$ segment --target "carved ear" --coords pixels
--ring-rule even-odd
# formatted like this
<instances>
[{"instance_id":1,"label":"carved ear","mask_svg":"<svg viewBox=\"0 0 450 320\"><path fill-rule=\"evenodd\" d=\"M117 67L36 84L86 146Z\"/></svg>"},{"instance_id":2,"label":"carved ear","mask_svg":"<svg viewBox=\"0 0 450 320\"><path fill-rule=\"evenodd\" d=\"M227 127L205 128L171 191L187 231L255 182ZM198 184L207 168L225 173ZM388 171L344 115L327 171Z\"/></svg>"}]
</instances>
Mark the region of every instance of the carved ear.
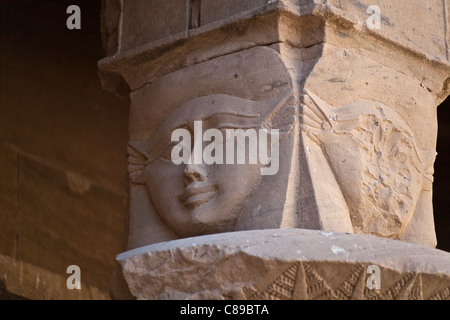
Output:
<instances>
[{"instance_id":1,"label":"carved ear","mask_svg":"<svg viewBox=\"0 0 450 320\"><path fill-rule=\"evenodd\" d=\"M306 132L310 132L315 134L319 134L330 130L332 126L330 119L331 111L331 107L325 102L307 89L304 89L303 100L302 104L303 108L301 118L302 127Z\"/></svg>"},{"instance_id":2,"label":"carved ear","mask_svg":"<svg viewBox=\"0 0 450 320\"><path fill-rule=\"evenodd\" d=\"M146 155L145 148L145 142L137 141L130 141L128 147L128 164L127 168L131 182L137 184L145 184L145 179L144 181L143 172L147 165L148 156Z\"/></svg>"},{"instance_id":3,"label":"carved ear","mask_svg":"<svg viewBox=\"0 0 450 320\"><path fill-rule=\"evenodd\" d=\"M271 114L263 121L263 127L269 130L272 129L279 129L280 135L282 137L290 133L294 126L296 118L295 115L295 105L296 101L293 93L290 93L282 99L278 104Z\"/></svg>"}]
</instances>

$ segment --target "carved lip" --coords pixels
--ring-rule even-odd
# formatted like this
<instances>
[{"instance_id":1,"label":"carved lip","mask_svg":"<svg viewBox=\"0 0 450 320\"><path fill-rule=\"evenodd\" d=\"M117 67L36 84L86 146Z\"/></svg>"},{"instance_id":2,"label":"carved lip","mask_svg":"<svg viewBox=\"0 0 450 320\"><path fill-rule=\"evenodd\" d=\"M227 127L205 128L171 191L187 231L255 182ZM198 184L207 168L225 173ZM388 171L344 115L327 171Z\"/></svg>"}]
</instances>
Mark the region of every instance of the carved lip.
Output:
<instances>
[{"instance_id":1,"label":"carved lip","mask_svg":"<svg viewBox=\"0 0 450 320\"><path fill-rule=\"evenodd\" d=\"M192 209L201 205L213 199L217 195L218 187L217 185L210 185L208 186L198 187L192 186L194 187L188 187L183 194L179 196L179 199L187 208Z\"/></svg>"}]
</instances>

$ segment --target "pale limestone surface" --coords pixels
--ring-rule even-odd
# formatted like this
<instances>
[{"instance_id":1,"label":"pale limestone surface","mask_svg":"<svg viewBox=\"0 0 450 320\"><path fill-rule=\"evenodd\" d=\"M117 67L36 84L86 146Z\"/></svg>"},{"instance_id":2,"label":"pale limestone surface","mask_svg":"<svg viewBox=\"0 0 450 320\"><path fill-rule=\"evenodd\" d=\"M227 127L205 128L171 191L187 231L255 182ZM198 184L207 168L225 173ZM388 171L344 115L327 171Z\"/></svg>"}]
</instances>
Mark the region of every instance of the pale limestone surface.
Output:
<instances>
[{"instance_id":1,"label":"pale limestone surface","mask_svg":"<svg viewBox=\"0 0 450 320\"><path fill-rule=\"evenodd\" d=\"M369 0L353 1L331 0L199 0L191 1L136 0L131 4L124 3L123 8L122 19L120 17L121 7L119 0L104 1L104 6L109 23L104 27L105 39L109 41L113 38L116 45L108 50L108 55L112 55L118 51L123 52L163 39L187 37L191 35L188 31L193 29L193 25L189 23L196 14L200 16L200 27L224 25L246 17L277 10L287 12L292 12L298 15L321 15L331 19L346 21L348 25L341 27L350 28L363 28L368 17L367 8L372 5L376 5L381 9L382 17L382 28L378 30L370 30L375 34L443 61L448 60L446 30L448 26L448 14L449 6L448 2L440 0L403 0L397 1L381 0L373 1ZM115 30L122 20L122 32L118 35ZM191 10L196 2L200 2L200 10Z\"/></svg>"},{"instance_id":2,"label":"pale limestone surface","mask_svg":"<svg viewBox=\"0 0 450 320\"><path fill-rule=\"evenodd\" d=\"M119 280L112 287L112 296L121 299L241 299L247 300L260 299L354 299L358 300L375 299L401 300L450 299L450 254L445 252L417 245L369 236L294 229L279 230L269 230L247 231L191 238L151 245L123 253L117 257ZM367 272L370 265L378 266L380 270L380 289L369 289L367 282L373 272ZM115 286L124 285L120 291Z\"/></svg>"},{"instance_id":3,"label":"pale limestone surface","mask_svg":"<svg viewBox=\"0 0 450 320\"><path fill-rule=\"evenodd\" d=\"M302 228L368 234L432 246L436 245L432 212L432 186L437 130L436 107L448 94L450 67L448 56L446 3L438 1L378 2L381 13L381 29L369 29L367 25L369 3L341 1L254 1L186 1L182 3L168 1L104 2L104 43L110 56L99 62L100 73L106 89L127 94L131 97L129 158L130 188L130 210L128 248L190 236L231 231L274 228ZM193 189L205 188L218 194L197 208L186 208L179 199L188 189L186 172L193 169L167 163L162 160L176 124L195 122L216 115L226 109L230 113L258 112L260 120L252 124L257 127L284 128L286 133L280 143L280 169L276 177L257 177L255 165L241 170L236 167L195 167L209 178L191 183Z\"/></svg>"},{"instance_id":4,"label":"pale limestone surface","mask_svg":"<svg viewBox=\"0 0 450 320\"><path fill-rule=\"evenodd\" d=\"M439 295L437 281L410 274L433 269L448 274L448 256L422 247L413 247L421 252L438 255L447 262L442 270L442 260L431 260L423 271L420 257L412 262L413 269L405 270L408 253L391 266L388 259L396 256L395 245L408 249L409 244L385 242L359 234L399 240L431 247L436 246L432 202L433 165L436 156L437 120L436 108L450 93L449 28L448 2L435 0L388 1L280 0L227 1L192 0L179 3L175 1L104 1L103 35L108 57L98 62L103 87L119 95L128 95L131 99L128 158L129 192L128 249L181 238L236 231L270 229L305 229L354 234L352 246L368 243L378 248L388 244L383 265L392 281L384 292L375 293L358 291L357 298L428 298ZM206 129L229 127L280 130L278 174L271 176L260 176L261 164L236 165L174 164L171 160L171 135L178 127L194 131L194 121L202 121ZM189 288L169 290L172 272L159 277L156 273L136 281L116 281L115 297L127 296L127 285L135 298L168 298L273 297L264 290L268 280L246 280L239 291L232 276L210 277L211 287L204 289L196 279ZM309 260L295 259L293 246L286 244L290 251L285 258L292 260L282 268L274 263L270 255L240 263L259 274L288 273L333 275L327 260L331 256L340 262L352 280L361 279L361 263L383 262L376 257L357 255L351 267L345 257L318 245L319 256L312 256L322 274L311 269ZM289 298L344 298L338 283L322 277L325 295L307 296L302 289ZM142 267L152 269L149 261L119 256L124 275ZM367 8L374 3L381 9L381 29L370 29L367 22L372 13ZM228 247L210 251L206 255L220 259ZM410 289L395 293L395 280ZM304 231L301 237L315 239L317 232ZM152 282L161 292L150 293L147 282ZM281 243L263 249L281 251ZM205 236L204 241L214 241L222 236ZM267 269L260 273L252 269L265 264ZM184 263L183 249L179 249L179 263ZM201 268L185 277L202 275ZM174 242L172 246L184 246L183 242ZM236 252L236 264L242 258Z\"/></svg>"}]
</instances>

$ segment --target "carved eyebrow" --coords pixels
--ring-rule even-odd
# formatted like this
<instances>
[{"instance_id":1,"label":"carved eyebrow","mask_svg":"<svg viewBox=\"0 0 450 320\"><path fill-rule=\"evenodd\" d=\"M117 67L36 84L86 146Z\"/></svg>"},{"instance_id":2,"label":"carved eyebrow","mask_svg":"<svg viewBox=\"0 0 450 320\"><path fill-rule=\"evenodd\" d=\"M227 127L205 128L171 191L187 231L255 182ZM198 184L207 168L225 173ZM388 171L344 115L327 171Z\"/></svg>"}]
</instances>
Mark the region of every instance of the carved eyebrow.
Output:
<instances>
[{"instance_id":1,"label":"carved eyebrow","mask_svg":"<svg viewBox=\"0 0 450 320\"><path fill-rule=\"evenodd\" d=\"M192 133L186 122L177 124L174 128L169 129L169 130L162 133L158 133L151 138L150 148L148 150L148 162L149 164L153 162L160 157L170 144L175 143L171 141L171 136L174 131L180 129L185 129L189 131L192 136Z\"/></svg>"},{"instance_id":2,"label":"carved eyebrow","mask_svg":"<svg viewBox=\"0 0 450 320\"><path fill-rule=\"evenodd\" d=\"M204 122L209 122L220 121L217 127L218 129L226 127L240 128L245 129L254 128L261 124L255 122L261 119L261 113L247 113L217 112L201 120ZM172 142L170 138L173 131L180 129L185 129L189 131L192 137L193 133L189 127L187 121L183 121L167 131L161 132L157 132L154 136L150 138L148 145L150 146L147 153L148 157L148 163L150 164L159 158L166 150ZM228 118L226 123L217 118L224 117L224 116ZM235 118L237 123L230 123L231 118ZM251 119L253 123L242 123L242 121L247 121ZM160 130L165 130L161 128Z\"/></svg>"},{"instance_id":3,"label":"carved eyebrow","mask_svg":"<svg viewBox=\"0 0 450 320\"><path fill-rule=\"evenodd\" d=\"M259 127L259 125L255 123L256 124L249 124L243 125L231 123L222 123L218 125L214 128L221 130L220 129L228 128L235 129L248 129L255 128Z\"/></svg>"},{"instance_id":4,"label":"carved eyebrow","mask_svg":"<svg viewBox=\"0 0 450 320\"><path fill-rule=\"evenodd\" d=\"M220 112L211 115L205 118L203 118L203 122L207 123L212 127L218 128L223 126L225 123L228 127L230 126L238 128L241 127L254 127L260 125L261 120L261 114L257 113L238 113L224 112Z\"/></svg>"},{"instance_id":5,"label":"carved eyebrow","mask_svg":"<svg viewBox=\"0 0 450 320\"><path fill-rule=\"evenodd\" d=\"M215 117L220 116L228 116L240 118L253 119L257 119L261 118L261 114L259 113L242 113L222 112L217 112L219 113L215 113L205 118L203 118L203 121L208 121Z\"/></svg>"}]
</instances>

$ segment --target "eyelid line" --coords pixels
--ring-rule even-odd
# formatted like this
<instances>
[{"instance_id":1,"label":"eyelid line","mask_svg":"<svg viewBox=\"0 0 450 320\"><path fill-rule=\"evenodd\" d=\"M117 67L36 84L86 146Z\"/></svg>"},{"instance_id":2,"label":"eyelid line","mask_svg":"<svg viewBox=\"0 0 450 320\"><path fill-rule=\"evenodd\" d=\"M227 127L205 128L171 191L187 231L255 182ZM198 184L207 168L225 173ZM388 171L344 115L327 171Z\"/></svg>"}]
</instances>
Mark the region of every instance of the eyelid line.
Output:
<instances>
[{"instance_id":1,"label":"eyelid line","mask_svg":"<svg viewBox=\"0 0 450 320\"><path fill-rule=\"evenodd\" d=\"M224 124L220 124L215 128L220 130L223 129L254 129L259 127L259 125L258 124L250 125L239 125L228 123L222 123Z\"/></svg>"}]
</instances>

